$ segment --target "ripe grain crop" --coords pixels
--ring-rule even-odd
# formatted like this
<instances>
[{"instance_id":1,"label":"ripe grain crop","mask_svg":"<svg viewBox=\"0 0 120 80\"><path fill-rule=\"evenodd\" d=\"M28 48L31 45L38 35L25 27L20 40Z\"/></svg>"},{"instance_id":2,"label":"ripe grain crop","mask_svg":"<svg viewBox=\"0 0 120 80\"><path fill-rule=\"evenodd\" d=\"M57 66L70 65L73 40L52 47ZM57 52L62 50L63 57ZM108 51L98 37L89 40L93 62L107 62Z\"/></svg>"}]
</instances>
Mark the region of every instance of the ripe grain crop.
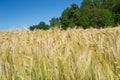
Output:
<instances>
[{"instance_id":1,"label":"ripe grain crop","mask_svg":"<svg viewBox=\"0 0 120 80\"><path fill-rule=\"evenodd\" d=\"M70 29L66 30L56 29L46 30L48 31L38 30L31 31L29 30L21 30L1 31L0 34L0 80L120 80L120 26L114 28L96 29L92 28L84 30L85 29Z\"/></svg>"}]
</instances>

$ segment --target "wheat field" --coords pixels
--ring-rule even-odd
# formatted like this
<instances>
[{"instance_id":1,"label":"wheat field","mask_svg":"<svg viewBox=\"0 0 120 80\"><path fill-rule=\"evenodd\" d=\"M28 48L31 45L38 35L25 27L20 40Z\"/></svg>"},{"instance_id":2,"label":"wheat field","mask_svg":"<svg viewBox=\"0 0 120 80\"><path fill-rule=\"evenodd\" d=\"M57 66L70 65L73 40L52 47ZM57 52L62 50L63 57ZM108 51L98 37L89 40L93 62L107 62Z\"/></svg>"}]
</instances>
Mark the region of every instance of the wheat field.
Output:
<instances>
[{"instance_id":1,"label":"wheat field","mask_svg":"<svg viewBox=\"0 0 120 80\"><path fill-rule=\"evenodd\" d=\"M62 30L57 28L48 30L47 31L39 30L29 31L31 30L18 30L4 31L0 31L0 80L120 80L120 26L113 28L98 29L90 28L85 30L83 29L74 29Z\"/></svg>"}]
</instances>

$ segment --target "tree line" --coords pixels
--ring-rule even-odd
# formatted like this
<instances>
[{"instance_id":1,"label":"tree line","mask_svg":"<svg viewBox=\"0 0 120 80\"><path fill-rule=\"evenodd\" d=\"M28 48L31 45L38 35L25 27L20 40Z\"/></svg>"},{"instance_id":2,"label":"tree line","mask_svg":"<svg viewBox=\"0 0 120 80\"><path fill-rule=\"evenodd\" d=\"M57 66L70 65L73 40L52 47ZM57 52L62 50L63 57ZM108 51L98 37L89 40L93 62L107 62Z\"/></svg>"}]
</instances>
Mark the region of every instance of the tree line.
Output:
<instances>
[{"instance_id":1,"label":"tree line","mask_svg":"<svg viewBox=\"0 0 120 80\"><path fill-rule=\"evenodd\" d=\"M59 18L57 17L53 17L50 21L50 25L48 25L44 22L40 22L38 25L34 25L29 27L30 30L38 29L42 29L47 30L54 27L59 27L60 25L62 29L72 28L77 27L77 28L81 27L85 29L90 27L91 26L95 28L101 28L101 27L103 28L109 26L115 26L120 24L120 0L82 0L82 1L81 5L76 4L74 3L69 6L71 7L66 7L68 8L64 9L60 17Z\"/></svg>"}]
</instances>

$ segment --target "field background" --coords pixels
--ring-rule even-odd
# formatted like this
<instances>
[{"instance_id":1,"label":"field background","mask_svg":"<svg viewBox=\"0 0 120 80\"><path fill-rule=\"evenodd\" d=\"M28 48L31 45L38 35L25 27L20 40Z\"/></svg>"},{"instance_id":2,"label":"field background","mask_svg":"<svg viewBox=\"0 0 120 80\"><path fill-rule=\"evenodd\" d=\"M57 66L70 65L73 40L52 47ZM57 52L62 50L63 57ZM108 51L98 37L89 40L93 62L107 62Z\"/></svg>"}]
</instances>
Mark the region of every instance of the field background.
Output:
<instances>
[{"instance_id":1,"label":"field background","mask_svg":"<svg viewBox=\"0 0 120 80\"><path fill-rule=\"evenodd\" d=\"M120 80L120 26L114 28L96 29L90 28L85 30L83 29L74 29L62 30L57 28L48 30L47 31L41 30L36 30L32 31L28 30L22 30L2 31L0 33L0 80Z\"/></svg>"}]
</instances>

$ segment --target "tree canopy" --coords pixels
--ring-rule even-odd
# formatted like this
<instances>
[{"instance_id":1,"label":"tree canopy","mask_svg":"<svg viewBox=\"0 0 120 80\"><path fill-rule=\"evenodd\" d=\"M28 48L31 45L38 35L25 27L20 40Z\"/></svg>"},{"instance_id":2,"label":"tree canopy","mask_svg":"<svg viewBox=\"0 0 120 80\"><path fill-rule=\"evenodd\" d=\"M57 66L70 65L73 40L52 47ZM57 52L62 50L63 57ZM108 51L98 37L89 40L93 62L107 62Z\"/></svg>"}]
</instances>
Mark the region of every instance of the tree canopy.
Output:
<instances>
[{"instance_id":1,"label":"tree canopy","mask_svg":"<svg viewBox=\"0 0 120 80\"><path fill-rule=\"evenodd\" d=\"M87 27L88 29L90 25L91 26L95 28L99 28L104 27L102 28L109 26L115 26L119 24L120 24L120 0L82 0L82 1L81 5L76 4L74 3L70 5L70 6L63 10L63 12L62 12L60 17L59 18L57 17L53 17L50 21L50 25L46 25L45 23L41 23L37 25L31 26L30 27L31 30L38 29L42 29L46 30L52 27L59 26L60 26L64 29L71 28L73 28L77 26L77 28L82 27L86 29Z\"/></svg>"},{"instance_id":2,"label":"tree canopy","mask_svg":"<svg viewBox=\"0 0 120 80\"><path fill-rule=\"evenodd\" d=\"M29 27L30 30L39 29L48 30L49 28L49 24L48 26L45 22L41 21L38 25L34 25Z\"/></svg>"},{"instance_id":3,"label":"tree canopy","mask_svg":"<svg viewBox=\"0 0 120 80\"><path fill-rule=\"evenodd\" d=\"M50 26L53 27L61 25L60 24L60 19L57 17L53 17L50 21Z\"/></svg>"}]
</instances>

